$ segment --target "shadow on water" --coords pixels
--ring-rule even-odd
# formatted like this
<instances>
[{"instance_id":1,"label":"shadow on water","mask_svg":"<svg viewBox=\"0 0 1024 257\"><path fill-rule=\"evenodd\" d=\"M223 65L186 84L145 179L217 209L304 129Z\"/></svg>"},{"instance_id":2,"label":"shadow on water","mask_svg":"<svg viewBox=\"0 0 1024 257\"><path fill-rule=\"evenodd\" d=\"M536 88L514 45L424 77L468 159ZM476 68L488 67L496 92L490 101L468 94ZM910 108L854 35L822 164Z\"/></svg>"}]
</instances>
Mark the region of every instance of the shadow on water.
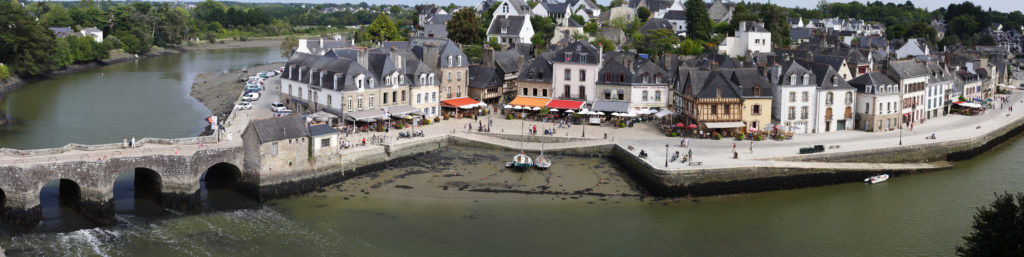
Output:
<instances>
[{"instance_id":1,"label":"shadow on water","mask_svg":"<svg viewBox=\"0 0 1024 257\"><path fill-rule=\"evenodd\" d=\"M71 231L80 229L93 228L95 224L79 213L81 196L79 185L75 181L64 179L56 179L44 185L40 193L40 206L42 214L42 220L33 230L36 232L58 232Z\"/></svg>"},{"instance_id":2,"label":"shadow on water","mask_svg":"<svg viewBox=\"0 0 1024 257\"><path fill-rule=\"evenodd\" d=\"M203 212L227 211L248 208L255 208L259 206L258 202L242 194L239 181L241 174L240 170L234 165L226 163L218 163L207 170L203 175L201 180L200 199Z\"/></svg>"},{"instance_id":3,"label":"shadow on water","mask_svg":"<svg viewBox=\"0 0 1024 257\"><path fill-rule=\"evenodd\" d=\"M166 216L169 212L162 208L160 204L160 200L162 184L161 178L157 172L146 168L136 168L125 172L118 176L114 185L114 203L115 213L121 218L132 220L135 219L141 219L147 221Z\"/></svg>"}]
</instances>

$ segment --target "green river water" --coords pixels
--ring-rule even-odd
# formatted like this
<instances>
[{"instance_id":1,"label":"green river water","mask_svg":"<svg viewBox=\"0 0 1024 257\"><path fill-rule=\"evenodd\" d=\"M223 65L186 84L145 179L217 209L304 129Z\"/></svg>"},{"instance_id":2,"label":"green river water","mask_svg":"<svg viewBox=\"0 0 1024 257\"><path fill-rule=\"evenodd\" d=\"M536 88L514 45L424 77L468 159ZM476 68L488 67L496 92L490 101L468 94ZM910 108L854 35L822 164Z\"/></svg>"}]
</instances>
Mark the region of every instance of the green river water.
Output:
<instances>
[{"instance_id":1,"label":"green river water","mask_svg":"<svg viewBox=\"0 0 1024 257\"><path fill-rule=\"evenodd\" d=\"M385 194L353 195L330 191L271 201L260 206L230 191L203 189L204 213L188 215L162 210L143 200L132 200L131 176L122 176L115 188L118 226L93 228L71 211L57 206L53 188L43 193L44 222L32 233L16 233L8 228L0 228L0 244L10 256L951 256L968 231L976 207L989 203L997 192L1024 190L1024 160L1020 158L1024 145L1016 138L972 160L956 163L956 169L894 178L885 183L870 185L855 183L803 189L691 199L656 200L651 198L586 196L565 200L549 195L524 195L520 197L469 197L457 199ZM593 167L599 171L623 173L620 167L600 158L585 159L554 156L553 175L560 172L558 166ZM210 50L201 57L186 55L165 57L179 61L172 67L192 67L191 61L219 60L237 53ZM448 156L510 155L505 151L475 149L453 146L443 152ZM160 130L163 126L131 128L147 133L168 135L187 134L187 125L178 132ZM483 165L467 158L455 157L451 164L472 170ZM428 166L424 157L401 162L395 169ZM51 90L61 91L79 86L69 80ZM165 71L151 71L152 76L164 77ZM4 143L38 139L5 139ZM121 72L107 71L104 76L115 76ZM115 98L93 102L116 102ZM48 98L37 101L50 102L57 100Z\"/></svg>"}]
</instances>

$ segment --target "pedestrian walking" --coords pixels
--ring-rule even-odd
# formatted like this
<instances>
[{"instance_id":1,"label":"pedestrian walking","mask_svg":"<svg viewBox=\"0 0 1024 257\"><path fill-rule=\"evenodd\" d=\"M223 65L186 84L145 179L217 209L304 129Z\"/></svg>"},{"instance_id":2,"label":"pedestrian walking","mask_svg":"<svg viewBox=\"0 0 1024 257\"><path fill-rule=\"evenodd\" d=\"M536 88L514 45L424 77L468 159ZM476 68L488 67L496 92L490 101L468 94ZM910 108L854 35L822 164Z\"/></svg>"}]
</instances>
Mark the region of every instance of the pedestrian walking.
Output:
<instances>
[{"instance_id":1,"label":"pedestrian walking","mask_svg":"<svg viewBox=\"0 0 1024 257\"><path fill-rule=\"evenodd\" d=\"M136 144L136 140L134 136L131 139L130 147L133 149L134 149Z\"/></svg>"},{"instance_id":2,"label":"pedestrian walking","mask_svg":"<svg viewBox=\"0 0 1024 257\"><path fill-rule=\"evenodd\" d=\"M123 137L122 145L122 149L130 147L128 145L128 141L127 137Z\"/></svg>"},{"instance_id":3,"label":"pedestrian walking","mask_svg":"<svg viewBox=\"0 0 1024 257\"><path fill-rule=\"evenodd\" d=\"M736 150L736 143L734 143L733 146L733 151L735 154Z\"/></svg>"},{"instance_id":4,"label":"pedestrian walking","mask_svg":"<svg viewBox=\"0 0 1024 257\"><path fill-rule=\"evenodd\" d=\"M488 128L493 127L493 117L489 117L489 121L488 119L489 123Z\"/></svg>"},{"instance_id":5,"label":"pedestrian walking","mask_svg":"<svg viewBox=\"0 0 1024 257\"><path fill-rule=\"evenodd\" d=\"M753 154L753 149L752 151L753 147L753 141L751 141L750 144L750 153Z\"/></svg>"},{"instance_id":6,"label":"pedestrian walking","mask_svg":"<svg viewBox=\"0 0 1024 257\"><path fill-rule=\"evenodd\" d=\"M692 157L692 149L690 149L688 150L687 159L692 162L693 158Z\"/></svg>"}]
</instances>

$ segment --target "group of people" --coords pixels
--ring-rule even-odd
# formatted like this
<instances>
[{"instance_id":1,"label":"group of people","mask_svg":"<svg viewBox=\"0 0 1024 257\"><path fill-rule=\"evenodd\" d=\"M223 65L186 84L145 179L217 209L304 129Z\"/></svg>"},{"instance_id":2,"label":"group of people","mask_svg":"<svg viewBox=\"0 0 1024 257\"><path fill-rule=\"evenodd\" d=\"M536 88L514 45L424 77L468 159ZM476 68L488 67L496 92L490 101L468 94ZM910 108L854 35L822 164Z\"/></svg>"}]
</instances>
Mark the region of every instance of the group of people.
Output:
<instances>
[{"instance_id":1,"label":"group of people","mask_svg":"<svg viewBox=\"0 0 1024 257\"><path fill-rule=\"evenodd\" d=\"M134 149L136 146L136 139L135 137L131 137L130 142L127 137L124 137L122 143L122 148L130 149Z\"/></svg>"}]
</instances>

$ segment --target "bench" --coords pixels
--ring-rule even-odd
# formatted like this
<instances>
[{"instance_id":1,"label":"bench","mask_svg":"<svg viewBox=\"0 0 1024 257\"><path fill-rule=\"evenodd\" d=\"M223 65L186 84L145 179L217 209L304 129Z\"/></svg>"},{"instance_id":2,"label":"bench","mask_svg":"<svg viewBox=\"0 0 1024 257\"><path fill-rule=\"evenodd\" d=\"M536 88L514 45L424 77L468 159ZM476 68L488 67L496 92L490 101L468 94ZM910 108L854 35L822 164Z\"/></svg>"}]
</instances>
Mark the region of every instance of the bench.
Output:
<instances>
[{"instance_id":1,"label":"bench","mask_svg":"<svg viewBox=\"0 0 1024 257\"><path fill-rule=\"evenodd\" d=\"M702 165L702 162L691 162L687 165L692 166L698 166Z\"/></svg>"}]
</instances>

